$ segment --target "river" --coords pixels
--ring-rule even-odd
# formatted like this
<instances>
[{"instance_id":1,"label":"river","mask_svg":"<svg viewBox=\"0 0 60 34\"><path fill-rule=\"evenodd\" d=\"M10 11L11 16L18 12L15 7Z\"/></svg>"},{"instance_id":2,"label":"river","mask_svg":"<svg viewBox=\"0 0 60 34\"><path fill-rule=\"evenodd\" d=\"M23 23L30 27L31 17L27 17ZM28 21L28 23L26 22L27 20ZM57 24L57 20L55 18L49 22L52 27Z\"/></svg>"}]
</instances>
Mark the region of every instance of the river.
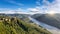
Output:
<instances>
[{"instance_id":1,"label":"river","mask_svg":"<svg viewBox=\"0 0 60 34\"><path fill-rule=\"evenodd\" d=\"M46 24L36 20L37 19L31 18L33 17L28 17L28 18L38 25L39 25L51 32L53 34L60 34L60 29L57 28Z\"/></svg>"}]
</instances>

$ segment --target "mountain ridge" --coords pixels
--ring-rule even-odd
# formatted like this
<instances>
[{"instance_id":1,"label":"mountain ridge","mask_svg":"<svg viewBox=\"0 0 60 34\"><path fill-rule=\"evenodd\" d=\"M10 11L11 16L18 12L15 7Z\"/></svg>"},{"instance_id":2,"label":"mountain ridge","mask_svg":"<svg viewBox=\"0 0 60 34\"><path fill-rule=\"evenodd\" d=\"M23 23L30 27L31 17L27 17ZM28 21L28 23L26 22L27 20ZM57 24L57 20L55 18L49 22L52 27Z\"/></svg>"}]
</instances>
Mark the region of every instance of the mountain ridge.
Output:
<instances>
[{"instance_id":1,"label":"mountain ridge","mask_svg":"<svg viewBox=\"0 0 60 34\"><path fill-rule=\"evenodd\" d=\"M34 18L39 21L47 24L58 28L60 29L60 25L59 27L60 23L60 20L59 22L60 18L60 14L56 14L52 15L48 14L40 14L40 15L35 17L35 15L31 16ZM36 15L38 15L37 13Z\"/></svg>"}]
</instances>

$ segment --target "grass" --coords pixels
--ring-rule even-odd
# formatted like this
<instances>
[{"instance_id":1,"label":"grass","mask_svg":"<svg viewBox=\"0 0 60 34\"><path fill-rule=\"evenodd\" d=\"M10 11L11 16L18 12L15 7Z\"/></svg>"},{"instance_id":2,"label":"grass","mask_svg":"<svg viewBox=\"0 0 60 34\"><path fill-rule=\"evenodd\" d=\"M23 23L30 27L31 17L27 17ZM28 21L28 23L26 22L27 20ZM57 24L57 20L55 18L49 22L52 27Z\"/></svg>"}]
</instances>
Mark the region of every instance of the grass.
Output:
<instances>
[{"instance_id":1,"label":"grass","mask_svg":"<svg viewBox=\"0 0 60 34\"><path fill-rule=\"evenodd\" d=\"M7 18L3 17L4 18L5 18L4 20L0 20L0 34L52 34L50 32L45 29L43 29L43 28L31 23L25 23L27 22L20 20L22 19L16 18L13 19L9 17L7 19L10 19L10 21L8 20L6 21L5 19ZM12 19L12 20L11 21L11 19Z\"/></svg>"}]
</instances>

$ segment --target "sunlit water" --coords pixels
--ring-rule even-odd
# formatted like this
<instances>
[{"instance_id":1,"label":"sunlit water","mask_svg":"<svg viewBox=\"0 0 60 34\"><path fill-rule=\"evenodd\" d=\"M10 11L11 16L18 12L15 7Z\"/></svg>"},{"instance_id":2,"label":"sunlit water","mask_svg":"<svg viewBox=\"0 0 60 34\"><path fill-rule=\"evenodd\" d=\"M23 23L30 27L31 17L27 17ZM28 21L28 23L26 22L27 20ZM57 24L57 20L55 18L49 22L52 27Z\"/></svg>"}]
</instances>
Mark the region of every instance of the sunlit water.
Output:
<instances>
[{"instance_id":1,"label":"sunlit water","mask_svg":"<svg viewBox=\"0 0 60 34\"><path fill-rule=\"evenodd\" d=\"M36 20L37 19L35 19L31 17L28 18L33 21L35 23L43 27L49 31L53 34L60 34L60 29L57 28L46 24Z\"/></svg>"}]
</instances>

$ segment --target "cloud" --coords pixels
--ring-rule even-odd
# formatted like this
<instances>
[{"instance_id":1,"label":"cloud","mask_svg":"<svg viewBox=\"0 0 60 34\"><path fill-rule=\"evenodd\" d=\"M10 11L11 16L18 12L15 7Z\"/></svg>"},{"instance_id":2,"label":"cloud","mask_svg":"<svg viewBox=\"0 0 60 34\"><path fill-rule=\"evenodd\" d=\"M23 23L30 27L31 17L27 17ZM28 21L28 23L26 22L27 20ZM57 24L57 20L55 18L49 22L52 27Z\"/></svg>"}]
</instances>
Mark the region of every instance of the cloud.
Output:
<instances>
[{"instance_id":1,"label":"cloud","mask_svg":"<svg viewBox=\"0 0 60 34\"><path fill-rule=\"evenodd\" d=\"M28 11L21 8L18 8L14 10L6 8L0 8L0 13L11 14L16 14L14 13L23 14L36 14L34 13L30 12L26 12Z\"/></svg>"},{"instance_id":2,"label":"cloud","mask_svg":"<svg viewBox=\"0 0 60 34\"><path fill-rule=\"evenodd\" d=\"M56 13L60 13L60 0L50 0L53 2L51 2L47 0L43 0L42 3L42 5L38 3L41 1L36 1L37 3L35 4L37 4L36 8L40 10L39 12L41 12L45 13L50 11L54 11ZM39 5L39 6L38 7L38 5ZM40 7L40 5L41 5L41 6Z\"/></svg>"},{"instance_id":3,"label":"cloud","mask_svg":"<svg viewBox=\"0 0 60 34\"><path fill-rule=\"evenodd\" d=\"M11 13L11 14L15 12L12 11L15 11L7 8L0 8L0 13L7 13L5 14Z\"/></svg>"},{"instance_id":4,"label":"cloud","mask_svg":"<svg viewBox=\"0 0 60 34\"><path fill-rule=\"evenodd\" d=\"M18 8L14 10L6 8L0 8L0 13L11 14L16 14L14 13L23 14L30 14L32 15L40 12L37 11L40 11L35 8L28 8L26 9Z\"/></svg>"},{"instance_id":5,"label":"cloud","mask_svg":"<svg viewBox=\"0 0 60 34\"><path fill-rule=\"evenodd\" d=\"M24 4L20 3L15 2L17 1L11 0L4 0L6 1L13 4L20 6L24 6Z\"/></svg>"},{"instance_id":6,"label":"cloud","mask_svg":"<svg viewBox=\"0 0 60 34\"><path fill-rule=\"evenodd\" d=\"M28 8L27 10L34 12L39 11L38 9L34 8Z\"/></svg>"},{"instance_id":7,"label":"cloud","mask_svg":"<svg viewBox=\"0 0 60 34\"><path fill-rule=\"evenodd\" d=\"M48 11L52 10L56 12L56 13L60 13L60 0L55 0L54 4L50 5L52 6L46 6L48 7Z\"/></svg>"},{"instance_id":8,"label":"cloud","mask_svg":"<svg viewBox=\"0 0 60 34\"><path fill-rule=\"evenodd\" d=\"M0 11L3 12L4 10L6 14L8 12L11 13L24 13L29 14L42 13L46 13L52 11L54 11L56 13L60 13L60 0L54 0L53 2L47 1L49 0L44 0L42 1L43 5L40 4L40 0L36 1L36 7L34 8L26 8L28 9L17 8L16 10L6 9L7 8L3 9L1 7ZM17 4L18 5L20 3L16 3L16 2L12 0L13 1L9 0L10 3Z\"/></svg>"}]
</instances>

